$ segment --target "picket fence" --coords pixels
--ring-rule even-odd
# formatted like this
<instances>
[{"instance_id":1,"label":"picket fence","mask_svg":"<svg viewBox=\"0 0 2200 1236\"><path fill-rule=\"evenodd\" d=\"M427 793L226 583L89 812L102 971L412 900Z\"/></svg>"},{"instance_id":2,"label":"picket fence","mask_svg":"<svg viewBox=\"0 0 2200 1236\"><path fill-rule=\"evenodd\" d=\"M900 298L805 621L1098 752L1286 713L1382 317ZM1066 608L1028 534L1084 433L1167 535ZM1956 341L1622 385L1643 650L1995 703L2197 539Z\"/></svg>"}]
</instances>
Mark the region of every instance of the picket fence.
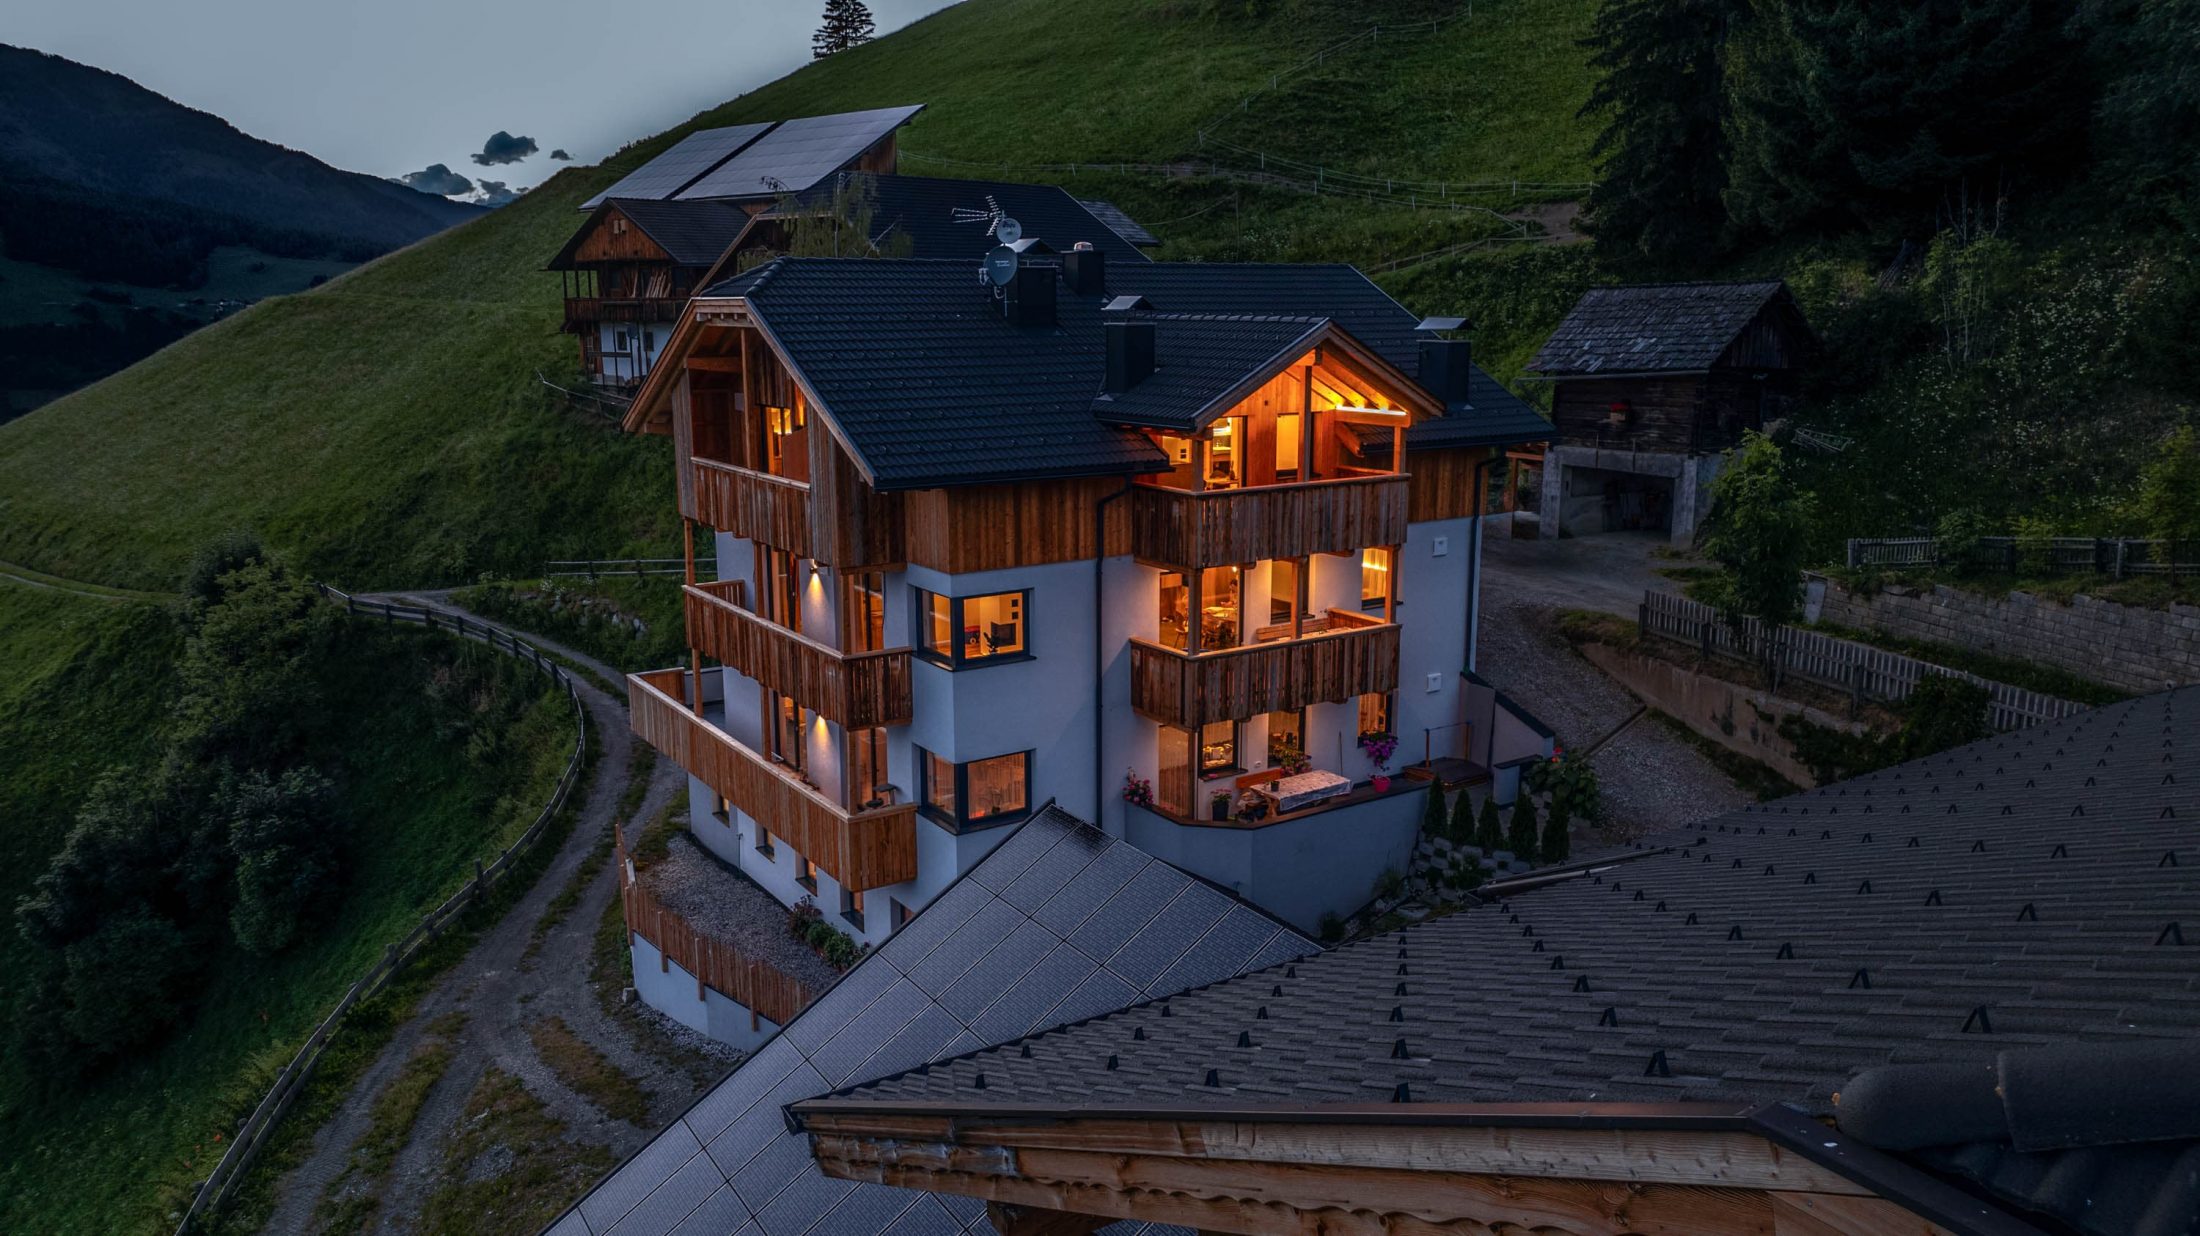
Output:
<instances>
[{"instance_id":1,"label":"picket fence","mask_svg":"<svg viewBox=\"0 0 2200 1236\"><path fill-rule=\"evenodd\" d=\"M550 798L524 833L486 865L477 860L472 879L420 921L404 939L386 947L382 957L350 987L327 1017L315 1028L238 1131L219 1162L197 1190L176 1231L178 1236L187 1236L196 1223L229 1202L272 1132L306 1086L337 1029L355 1006L381 992L398 972L431 945L451 921L479 903L522 855L540 839L568 799L585 764L587 728L581 702L568 672L534 646L489 623L427 609L362 599L326 584L315 584L320 594L356 615L424 626L478 642L527 662L564 690L575 714L575 742Z\"/></svg>"},{"instance_id":2,"label":"picket fence","mask_svg":"<svg viewBox=\"0 0 2200 1236\"><path fill-rule=\"evenodd\" d=\"M2200 575L2200 543L2148 539L2059 537L2049 538L1984 537L1957 547L1932 536L1904 538L1851 538L1847 543L1846 563L1849 568L1871 567L1929 569L1942 566L2013 575L2099 575L2119 579L2137 575Z\"/></svg>"},{"instance_id":3,"label":"picket fence","mask_svg":"<svg viewBox=\"0 0 2200 1236\"><path fill-rule=\"evenodd\" d=\"M1853 708L1868 700L1893 703L1907 699L1928 676L1951 677L1984 686L1989 692L1989 722L1997 732L2020 729L2085 711L2088 705L1986 679L1980 676L1823 633L1785 626L1774 629L1769 656L1777 679L1789 675L1850 694ZM1766 627L1755 618L1745 618L1738 629L1716 608L1673 593L1647 591L1639 610L1639 627L1644 635L1655 635L1695 645L1704 656L1720 656L1757 664L1767 660Z\"/></svg>"}]
</instances>

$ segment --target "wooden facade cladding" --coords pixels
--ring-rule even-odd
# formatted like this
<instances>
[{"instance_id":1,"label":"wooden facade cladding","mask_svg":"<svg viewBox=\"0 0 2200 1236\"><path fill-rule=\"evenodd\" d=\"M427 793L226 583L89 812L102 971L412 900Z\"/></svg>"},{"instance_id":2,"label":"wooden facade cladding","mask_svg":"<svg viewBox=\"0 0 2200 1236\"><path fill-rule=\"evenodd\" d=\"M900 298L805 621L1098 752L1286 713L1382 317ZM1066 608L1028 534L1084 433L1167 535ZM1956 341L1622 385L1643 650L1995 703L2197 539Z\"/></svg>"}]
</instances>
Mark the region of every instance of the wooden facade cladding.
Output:
<instances>
[{"instance_id":1,"label":"wooden facade cladding","mask_svg":"<svg viewBox=\"0 0 2200 1236\"><path fill-rule=\"evenodd\" d=\"M1737 370L1715 370L1708 373L1656 377L1573 379L1558 380L1553 393L1552 418L1564 444L1606 449L1701 454L1715 453L1738 444L1745 430L1760 429L1766 421L1782 415L1796 388L1792 373L1774 371L1761 377ZM1614 404L1624 405L1624 411L1614 413Z\"/></svg>"},{"instance_id":2,"label":"wooden facade cladding","mask_svg":"<svg viewBox=\"0 0 2200 1236\"><path fill-rule=\"evenodd\" d=\"M1396 545L1407 540L1410 477L1384 474L1348 479L1262 487L1190 491L1143 485L1134 488L1130 503L1130 549L1138 558L1177 568L1194 569L1324 553L1357 553L1369 546Z\"/></svg>"},{"instance_id":3,"label":"wooden facade cladding","mask_svg":"<svg viewBox=\"0 0 2200 1236\"><path fill-rule=\"evenodd\" d=\"M865 811L850 811L756 753L684 705L685 673L675 669L628 675L630 723L635 733L831 875L844 889L865 890L908 881L916 876L915 804L908 803Z\"/></svg>"},{"instance_id":4,"label":"wooden facade cladding","mask_svg":"<svg viewBox=\"0 0 2200 1236\"><path fill-rule=\"evenodd\" d=\"M1496 453L1490 447L1452 447L1408 452L1410 475L1408 520L1416 523L1472 517L1484 513L1476 491L1476 466ZM1483 480L1487 481L1490 474L1501 469L1485 469Z\"/></svg>"},{"instance_id":5,"label":"wooden facade cladding","mask_svg":"<svg viewBox=\"0 0 2200 1236\"><path fill-rule=\"evenodd\" d=\"M1400 629L1397 624L1356 613L1332 610L1325 618L1325 631L1299 639L1249 645L1195 656L1145 640L1131 641L1131 684L1133 709L1155 722L1194 731L1207 722L1246 719L1273 711L1294 711L1315 703L1348 701L1364 694L1389 692L1399 685Z\"/></svg>"},{"instance_id":6,"label":"wooden facade cladding","mask_svg":"<svg viewBox=\"0 0 2200 1236\"><path fill-rule=\"evenodd\" d=\"M1101 503L1121 492L1126 481L1119 477L1078 477L1051 481L985 485L918 491L905 495L906 562L953 574L1073 561L1126 552L1130 498ZM1102 511L1107 522L1105 547L1099 544L1094 512Z\"/></svg>"},{"instance_id":7,"label":"wooden facade cladding","mask_svg":"<svg viewBox=\"0 0 2200 1236\"><path fill-rule=\"evenodd\" d=\"M909 724L913 714L909 648L847 654L764 619L744 607L741 580L686 586L686 627L691 644L725 665L851 729Z\"/></svg>"},{"instance_id":8,"label":"wooden facade cladding","mask_svg":"<svg viewBox=\"0 0 2200 1236\"><path fill-rule=\"evenodd\" d=\"M692 926L683 916L659 903L647 887L632 875L622 838L615 838L615 854L625 928L654 947L664 961L681 967L697 979L697 1001L703 1000L705 987L748 1008L755 1014L784 1026L816 997L808 985L776 968L767 960L747 955L740 949Z\"/></svg>"},{"instance_id":9,"label":"wooden facade cladding","mask_svg":"<svg viewBox=\"0 0 2200 1236\"><path fill-rule=\"evenodd\" d=\"M803 483L707 459L690 460L693 509L682 512L714 528L807 558L820 556L814 551L810 516L812 489Z\"/></svg>"}]
</instances>

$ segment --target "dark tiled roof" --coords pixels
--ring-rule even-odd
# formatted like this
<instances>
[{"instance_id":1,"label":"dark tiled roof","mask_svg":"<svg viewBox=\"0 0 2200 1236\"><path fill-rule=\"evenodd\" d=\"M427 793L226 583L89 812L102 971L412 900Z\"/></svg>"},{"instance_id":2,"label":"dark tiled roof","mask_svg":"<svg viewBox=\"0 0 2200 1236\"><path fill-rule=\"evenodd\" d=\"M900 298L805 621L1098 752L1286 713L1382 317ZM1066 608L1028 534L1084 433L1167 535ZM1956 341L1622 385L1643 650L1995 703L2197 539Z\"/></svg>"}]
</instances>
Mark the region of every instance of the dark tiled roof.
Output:
<instances>
[{"instance_id":1,"label":"dark tiled roof","mask_svg":"<svg viewBox=\"0 0 2200 1236\"><path fill-rule=\"evenodd\" d=\"M1100 199L1080 199L1080 204L1123 238L1136 246L1145 247L1156 247L1162 242L1147 229L1140 225L1119 207L1108 201Z\"/></svg>"},{"instance_id":2,"label":"dark tiled roof","mask_svg":"<svg viewBox=\"0 0 2200 1236\"><path fill-rule=\"evenodd\" d=\"M908 176L842 173L835 182L854 178L872 195L874 239L885 243L900 235L908 238L912 258L977 260L997 244L984 224L956 221L956 208L984 210L990 201L1021 225L1024 236L1041 239L1060 252L1082 241L1107 253L1111 262L1148 262L1147 255L1057 186ZM829 201L832 191L823 185L802 201L807 209Z\"/></svg>"},{"instance_id":3,"label":"dark tiled roof","mask_svg":"<svg viewBox=\"0 0 2200 1236\"><path fill-rule=\"evenodd\" d=\"M1594 288L1585 293L1527 367L1532 371L1551 376L1660 372L1694 372L1709 369L1758 313L1786 292L1783 282L1758 282L1666 284Z\"/></svg>"},{"instance_id":4,"label":"dark tiled roof","mask_svg":"<svg viewBox=\"0 0 2200 1236\"><path fill-rule=\"evenodd\" d=\"M717 261L748 224L750 216L736 204L716 201L681 201L638 199L613 199L596 208L550 264L550 269L567 269L579 245L598 226L608 210L617 209L670 255L676 265L706 267Z\"/></svg>"},{"instance_id":5,"label":"dark tiled roof","mask_svg":"<svg viewBox=\"0 0 2200 1236\"><path fill-rule=\"evenodd\" d=\"M1105 296L1079 296L1059 287L1057 326L1020 327L1004 322L970 262L785 257L707 289L707 297L746 296L852 443L879 488L890 490L1049 477L1151 471L1166 466L1158 451L1136 432L1104 424L1092 411L1105 366L1101 306L1114 295L1144 295L1157 313L1326 318L1410 377L1418 372L1417 319L1349 265L1150 263L1110 265ZM1549 424L1487 378L1477 378L1476 400L1409 431L1409 446L1536 440L1549 437Z\"/></svg>"},{"instance_id":6,"label":"dark tiled roof","mask_svg":"<svg viewBox=\"0 0 2200 1236\"><path fill-rule=\"evenodd\" d=\"M992 1231L973 1199L826 1178L781 1113L786 1104L963 1051L1312 952L1315 945L1269 916L1051 807L1022 826L619 1169L591 1190L549 1230L553 1236L687 1236L923 1236ZM1191 1234L1166 1227L1123 1222L1106 1229L1110 1236Z\"/></svg>"},{"instance_id":7,"label":"dark tiled roof","mask_svg":"<svg viewBox=\"0 0 2200 1236\"><path fill-rule=\"evenodd\" d=\"M1413 1101L1785 1101L1824 1114L1852 1075L1888 1064L1992 1063L2001 1051L2070 1043L2111 1045L2200 1036L2200 686L2115 705L1701 823L1611 855L1602 870L1178 997L1161 1006L1133 1007L1019 1044L1001 1046L861 1087L854 1098L974 1101L976 1075L985 1074L984 1104L1156 1104L1197 1106L1390 1100L1403 1085Z\"/></svg>"},{"instance_id":8,"label":"dark tiled roof","mask_svg":"<svg viewBox=\"0 0 2200 1236\"><path fill-rule=\"evenodd\" d=\"M1107 422L1190 432L1204 424L1202 413L1227 410L1228 404L1217 405L1249 378L1262 381L1303 354L1329 323L1322 318L1233 315L1143 314L1136 316L1155 325L1156 371L1126 392L1099 395L1092 405L1094 414Z\"/></svg>"}]
</instances>

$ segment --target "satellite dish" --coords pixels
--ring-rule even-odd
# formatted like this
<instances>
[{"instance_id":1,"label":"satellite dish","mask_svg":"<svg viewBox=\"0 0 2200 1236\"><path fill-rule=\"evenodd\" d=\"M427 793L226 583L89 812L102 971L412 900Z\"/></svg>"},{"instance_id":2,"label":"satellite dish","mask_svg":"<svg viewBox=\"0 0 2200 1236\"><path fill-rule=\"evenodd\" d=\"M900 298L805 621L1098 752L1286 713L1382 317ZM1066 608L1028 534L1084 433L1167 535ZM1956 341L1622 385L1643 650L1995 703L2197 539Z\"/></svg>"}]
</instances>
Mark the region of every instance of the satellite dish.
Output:
<instances>
[{"instance_id":1,"label":"satellite dish","mask_svg":"<svg viewBox=\"0 0 2200 1236\"><path fill-rule=\"evenodd\" d=\"M982 273L985 281L996 287L1005 287L1015 279L1019 264L1019 254L1006 243L990 250L983 260Z\"/></svg>"},{"instance_id":2,"label":"satellite dish","mask_svg":"<svg viewBox=\"0 0 2200 1236\"><path fill-rule=\"evenodd\" d=\"M1012 245L1022 238L1023 232L1020 222L1003 214L995 223L993 230L996 239L1003 245Z\"/></svg>"}]
</instances>

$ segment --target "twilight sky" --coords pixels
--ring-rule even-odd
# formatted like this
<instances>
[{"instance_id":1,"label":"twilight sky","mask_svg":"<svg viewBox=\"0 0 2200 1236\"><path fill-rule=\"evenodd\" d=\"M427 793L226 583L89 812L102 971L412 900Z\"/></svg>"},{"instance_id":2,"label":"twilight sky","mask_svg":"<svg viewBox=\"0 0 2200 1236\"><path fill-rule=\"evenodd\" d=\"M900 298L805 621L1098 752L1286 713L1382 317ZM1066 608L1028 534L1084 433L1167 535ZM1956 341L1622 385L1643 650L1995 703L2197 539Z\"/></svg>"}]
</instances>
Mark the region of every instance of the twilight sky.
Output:
<instances>
[{"instance_id":1,"label":"twilight sky","mask_svg":"<svg viewBox=\"0 0 2200 1236\"><path fill-rule=\"evenodd\" d=\"M340 168L394 177L440 162L458 173L533 186L561 166L547 157L561 147L582 163L596 162L626 142L668 127L805 63L824 0L658 0L633 6L589 0L185 0L33 0L0 11L0 42L28 46L120 73L183 104L215 113L254 136L305 151ZM949 0L869 0L881 35L953 2ZM484 166L470 159L497 133L533 139L540 151L519 162Z\"/></svg>"}]
</instances>

